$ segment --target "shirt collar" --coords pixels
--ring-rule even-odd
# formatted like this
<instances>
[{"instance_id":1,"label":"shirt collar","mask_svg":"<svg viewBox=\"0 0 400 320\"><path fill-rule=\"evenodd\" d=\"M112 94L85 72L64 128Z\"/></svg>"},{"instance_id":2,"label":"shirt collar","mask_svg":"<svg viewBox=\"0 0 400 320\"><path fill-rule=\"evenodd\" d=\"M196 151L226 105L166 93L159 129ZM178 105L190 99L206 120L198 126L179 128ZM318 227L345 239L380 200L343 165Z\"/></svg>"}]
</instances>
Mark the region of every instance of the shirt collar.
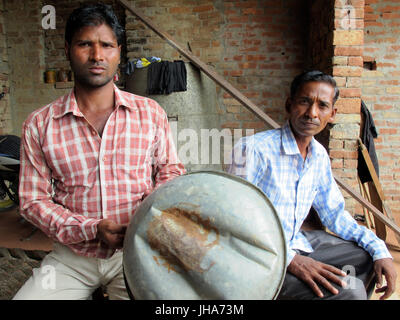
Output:
<instances>
[{"instance_id":1,"label":"shirt collar","mask_svg":"<svg viewBox=\"0 0 400 320\"><path fill-rule=\"evenodd\" d=\"M285 154L290 155L300 154L300 152L296 141L294 135L290 126L289 121L286 121L285 125L281 128L282 133L281 138L282 136L282 147ZM316 146L316 141L314 137L312 137L308 150L308 155L312 156L313 155L314 155L317 149Z\"/></svg>"},{"instance_id":2,"label":"shirt collar","mask_svg":"<svg viewBox=\"0 0 400 320\"><path fill-rule=\"evenodd\" d=\"M78 117L84 117L78 106L75 95L74 88L67 94L63 97L61 103L61 107L55 110L53 117L55 119L61 118L67 114L70 113ZM137 109L137 105L133 102L129 103L127 102L126 98L119 88L114 84L115 106L117 108L121 106L126 107L133 110Z\"/></svg>"}]
</instances>

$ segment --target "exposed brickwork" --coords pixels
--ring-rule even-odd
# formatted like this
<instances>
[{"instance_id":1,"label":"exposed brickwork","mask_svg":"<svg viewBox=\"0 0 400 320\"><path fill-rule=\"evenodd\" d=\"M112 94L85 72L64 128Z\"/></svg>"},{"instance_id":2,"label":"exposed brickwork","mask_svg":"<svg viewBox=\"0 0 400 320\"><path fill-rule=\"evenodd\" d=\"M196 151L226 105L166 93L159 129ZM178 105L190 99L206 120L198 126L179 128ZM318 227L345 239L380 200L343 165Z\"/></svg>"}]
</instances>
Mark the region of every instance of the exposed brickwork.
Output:
<instances>
[{"instance_id":1,"label":"exposed brickwork","mask_svg":"<svg viewBox=\"0 0 400 320\"><path fill-rule=\"evenodd\" d=\"M399 36L400 28L400 5L399 1L365 0L364 61L376 61L376 70L370 70L364 69L362 76L362 97L372 114L379 133L375 143L380 167L380 180L383 186L384 193L392 212L398 216L400 215L400 208L399 204L400 196L400 94L399 86L400 82L400 67L399 58L400 40Z\"/></svg>"},{"instance_id":2,"label":"exposed brickwork","mask_svg":"<svg viewBox=\"0 0 400 320\"><path fill-rule=\"evenodd\" d=\"M41 1L35 0L24 2L9 1L5 0L4 3L5 10L3 14L4 22L6 30L9 60L9 68L13 71L9 73L10 91L10 106L12 110L12 121L14 134L20 135L22 123L29 113L51 101L54 96L54 86L44 84L43 75L45 68L44 59L43 32L41 25Z\"/></svg>"},{"instance_id":3,"label":"exposed brickwork","mask_svg":"<svg viewBox=\"0 0 400 320\"><path fill-rule=\"evenodd\" d=\"M310 27L308 46L308 68L320 70L329 74L332 72L332 65L333 47L332 43L334 24L334 0L319 0L317 1L312 1L308 11L310 16L309 23Z\"/></svg>"},{"instance_id":4,"label":"exposed brickwork","mask_svg":"<svg viewBox=\"0 0 400 320\"><path fill-rule=\"evenodd\" d=\"M262 108L276 121L283 123L285 115L283 106L288 90L290 80L304 68L306 48L306 15L307 9L296 0L265 1L165 1L150 0L146 1L131 1L132 5L140 10L157 25L171 35L182 45L190 48L195 55L213 67L231 83L255 103ZM143 25L128 12L126 20L128 51L128 57L135 58L152 55L168 60L181 59L178 52ZM268 129L266 125L229 95L218 88L220 105L216 107L221 110L222 119L221 128L253 128L257 131Z\"/></svg>"},{"instance_id":5,"label":"exposed brickwork","mask_svg":"<svg viewBox=\"0 0 400 320\"><path fill-rule=\"evenodd\" d=\"M337 103L338 112L335 123L330 133L329 146L329 151L334 172L353 188L358 190L357 171L357 139L360 133L360 123L361 89L362 83L361 78L363 70L364 18L364 1L360 0L344 1L346 0L334 0L335 11L334 30L332 36L333 51L332 64L332 74L336 79L340 92L340 98ZM346 205L348 210L353 214L362 213L362 206L352 198L345 192L342 192L346 199Z\"/></svg>"},{"instance_id":6,"label":"exposed brickwork","mask_svg":"<svg viewBox=\"0 0 400 320\"><path fill-rule=\"evenodd\" d=\"M367 103L373 113L380 135L376 142L381 169L381 179L392 209L396 213L400 212L398 190L400 174L397 148L400 144L399 127L400 75L397 52L400 48L398 33L400 9L397 1L371 0L317 0L306 2L291 0L244 0L240 1L222 0L137 0L130 3L138 8L157 25L211 66L279 123L283 123L286 115L283 108L290 81L302 69L311 67L333 74L341 91L341 99L337 102L338 112L335 126L322 136L330 153L335 172L358 190L356 175L356 139L359 135L361 98ZM43 84L43 72L49 68L66 68L70 67L64 56L64 28L66 16L82 1L75 0L51 1L45 3L55 5L57 14L57 29L44 31L41 26L43 0L20 1L0 0L0 87L10 93L0 103L0 133L10 131L19 134L22 122L29 113L58 97L68 90L55 90L54 85ZM141 23L128 12L115 5L116 0L110 0L126 27L127 33L127 57L158 56L166 60L181 59L178 52ZM258 131L268 129L266 125L221 89L217 87L219 100L216 106L221 120L221 128L253 128ZM352 213L361 213L361 208L352 200L347 198L347 206ZM364 62L375 63L377 70L363 69ZM349 14L346 5L351 5L353 10Z\"/></svg>"}]
</instances>

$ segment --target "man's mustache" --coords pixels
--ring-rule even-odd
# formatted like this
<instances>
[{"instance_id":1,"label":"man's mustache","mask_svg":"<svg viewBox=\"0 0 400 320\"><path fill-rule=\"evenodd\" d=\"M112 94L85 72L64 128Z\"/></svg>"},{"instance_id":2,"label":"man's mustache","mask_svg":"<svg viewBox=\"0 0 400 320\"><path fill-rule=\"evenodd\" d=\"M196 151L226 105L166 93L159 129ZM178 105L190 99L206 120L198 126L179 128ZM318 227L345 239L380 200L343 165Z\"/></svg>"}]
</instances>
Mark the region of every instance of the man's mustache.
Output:
<instances>
[{"instance_id":1,"label":"man's mustache","mask_svg":"<svg viewBox=\"0 0 400 320\"><path fill-rule=\"evenodd\" d=\"M304 123L305 122L311 123L317 126L321 125L320 124L320 123L319 119L315 118L310 118L306 116L303 119Z\"/></svg>"}]
</instances>

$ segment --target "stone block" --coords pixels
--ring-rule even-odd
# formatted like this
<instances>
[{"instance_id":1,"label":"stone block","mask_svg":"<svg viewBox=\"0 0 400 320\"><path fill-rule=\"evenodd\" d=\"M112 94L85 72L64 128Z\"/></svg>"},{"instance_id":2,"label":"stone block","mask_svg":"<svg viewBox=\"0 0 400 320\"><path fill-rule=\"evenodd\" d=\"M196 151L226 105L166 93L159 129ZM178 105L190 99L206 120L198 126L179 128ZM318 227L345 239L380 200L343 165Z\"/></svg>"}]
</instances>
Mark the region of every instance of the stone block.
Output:
<instances>
[{"instance_id":1,"label":"stone block","mask_svg":"<svg viewBox=\"0 0 400 320\"><path fill-rule=\"evenodd\" d=\"M361 106L361 99L359 98L340 98L336 103L335 105L338 109L338 113L342 113L349 114L353 113L354 114L359 114Z\"/></svg>"},{"instance_id":2,"label":"stone block","mask_svg":"<svg viewBox=\"0 0 400 320\"><path fill-rule=\"evenodd\" d=\"M360 46L364 44L364 34L363 30L334 30L333 37L333 45L342 45L340 46L347 45L351 45L351 46L355 45L359 45Z\"/></svg>"},{"instance_id":3,"label":"stone block","mask_svg":"<svg viewBox=\"0 0 400 320\"><path fill-rule=\"evenodd\" d=\"M331 138L336 139L356 139L359 135L360 130L360 126L357 124L349 124L347 123L343 124L337 123L339 124L335 124L331 131Z\"/></svg>"},{"instance_id":4,"label":"stone block","mask_svg":"<svg viewBox=\"0 0 400 320\"><path fill-rule=\"evenodd\" d=\"M363 74L363 70L361 67L347 66L334 66L333 69L333 76L352 77L359 77Z\"/></svg>"}]
</instances>

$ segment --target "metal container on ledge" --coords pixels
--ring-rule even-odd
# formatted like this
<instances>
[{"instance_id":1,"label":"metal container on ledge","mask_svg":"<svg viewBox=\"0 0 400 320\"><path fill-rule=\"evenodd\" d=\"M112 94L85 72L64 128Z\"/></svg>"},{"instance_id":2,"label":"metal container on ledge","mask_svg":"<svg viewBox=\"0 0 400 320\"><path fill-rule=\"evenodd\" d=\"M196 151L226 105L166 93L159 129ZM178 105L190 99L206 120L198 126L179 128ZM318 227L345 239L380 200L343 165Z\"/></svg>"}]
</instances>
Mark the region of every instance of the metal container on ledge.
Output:
<instances>
[{"instance_id":1,"label":"metal container on ledge","mask_svg":"<svg viewBox=\"0 0 400 320\"><path fill-rule=\"evenodd\" d=\"M283 229L276 211L272 204L262 191L244 179L223 172L213 171L199 171L175 178L160 187L147 197L138 208L128 227L124 241L123 268L128 291L134 299L186 300L211 299L244 300L248 299L269 300L276 298L283 282L286 270L286 247Z\"/></svg>"}]
</instances>

